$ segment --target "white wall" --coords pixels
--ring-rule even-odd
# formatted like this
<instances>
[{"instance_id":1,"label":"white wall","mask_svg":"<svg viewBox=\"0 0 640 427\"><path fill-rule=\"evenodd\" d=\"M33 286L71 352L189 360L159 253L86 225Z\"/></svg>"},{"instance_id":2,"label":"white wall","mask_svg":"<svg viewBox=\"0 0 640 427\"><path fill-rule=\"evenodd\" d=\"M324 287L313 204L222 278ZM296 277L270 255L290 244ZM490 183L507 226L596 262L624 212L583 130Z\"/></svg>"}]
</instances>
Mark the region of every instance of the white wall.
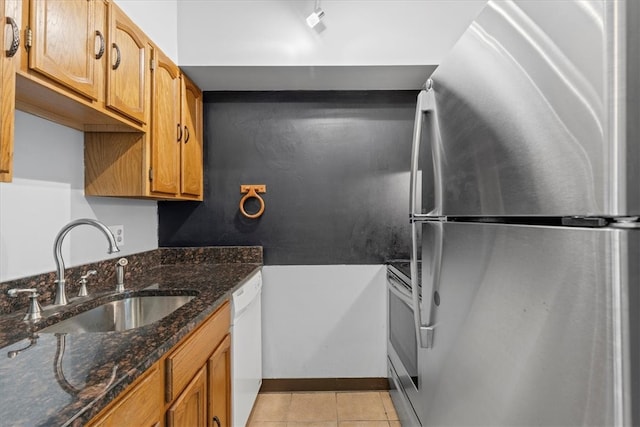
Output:
<instances>
[{"instance_id":1,"label":"white wall","mask_svg":"<svg viewBox=\"0 0 640 427\"><path fill-rule=\"evenodd\" d=\"M319 5L325 13L321 23L311 30L304 20L314 10L315 0L181 0L178 4L178 44L181 68L204 90L392 90L419 89L488 0L322 0Z\"/></svg>"},{"instance_id":2,"label":"white wall","mask_svg":"<svg viewBox=\"0 0 640 427\"><path fill-rule=\"evenodd\" d=\"M287 65L316 66L351 65L415 65L438 64L442 58L486 3L486 0L321 0L320 6L326 13L320 25L312 30L306 25L305 18L313 11L315 0L219 0L213 1L181 0L178 5L178 43L180 54L180 65L277 66Z\"/></svg>"},{"instance_id":3,"label":"white wall","mask_svg":"<svg viewBox=\"0 0 640 427\"><path fill-rule=\"evenodd\" d=\"M178 31L177 24L178 0L115 0L118 5L160 48L174 63L179 63L178 48Z\"/></svg>"},{"instance_id":4,"label":"white wall","mask_svg":"<svg viewBox=\"0 0 640 427\"><path fill-rule=\"evenodd\" d=\"M71 220L84 217L97 219L108 225L125 225L125 243L120 254L108 255L106 238L96 229L89 226L82 226L73 230L66 236L63 248L63 255L67 267L158 248L157 233L157 202L111 198L84 197L83 133L16 110L15 124L14 179L12 183L0 183L0 282L56 270L53 255L53 242L58 231Z\"/></svg>"},{"instance_id":5,"label":"white wall","mask_svg":"<svg viewBox=\"0 0 640 427\"><path fill-rule=\"evenodd\" d=\"M314 8L315 0L115 0L118 4L147 34L175 62L204 90L392 90L419 89L488 0L321 0L319 4L325 13L322 22L312 30L304 21Z\"/></svg>"},{"instance_id":6,"label":"white wall","mask_svg":"<svg viewBox=\"0 0 640 427\"><path fill-rule=\"evenodd\" d=\"M321 266L263 266L262 318L263 322L263 378L291 378L386 377L386 271L383 265L325 265Z\"/></svg>"}]
</instances>

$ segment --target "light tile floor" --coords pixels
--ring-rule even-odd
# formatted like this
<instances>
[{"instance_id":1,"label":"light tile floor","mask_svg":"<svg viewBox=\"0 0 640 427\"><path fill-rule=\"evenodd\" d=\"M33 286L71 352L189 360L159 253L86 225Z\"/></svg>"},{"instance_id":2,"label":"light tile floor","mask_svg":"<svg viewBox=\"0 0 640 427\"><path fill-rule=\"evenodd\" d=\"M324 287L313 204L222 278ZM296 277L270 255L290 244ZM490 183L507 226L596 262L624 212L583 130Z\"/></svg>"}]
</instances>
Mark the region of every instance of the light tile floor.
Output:
<instances>
[{"instance_id":1,"label":"light tile floor","mask_svg":"<svg viewBox=\"0 0 640 427\"><path fill-rule=\"evenodd\" d=\"M260 393L253 408L247 427L400 427L398 417L388 392L370 391L372 392L307 392L285 393Z\"/></svg>"}]
</instances>

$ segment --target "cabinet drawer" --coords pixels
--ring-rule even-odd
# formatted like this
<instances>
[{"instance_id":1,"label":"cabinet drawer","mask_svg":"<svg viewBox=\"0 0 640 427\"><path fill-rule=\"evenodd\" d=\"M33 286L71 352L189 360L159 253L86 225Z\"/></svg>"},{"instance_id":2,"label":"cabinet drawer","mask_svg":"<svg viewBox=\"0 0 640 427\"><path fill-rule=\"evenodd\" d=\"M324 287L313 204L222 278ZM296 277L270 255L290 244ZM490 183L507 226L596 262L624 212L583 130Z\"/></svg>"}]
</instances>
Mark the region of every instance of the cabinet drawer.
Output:
<instances>
[{"instance_id":1,"label":"cabinet drawer","mask_svg":"<svg viewBox=\"0 0 640 427\"><path fill-rule=\"evenodd\" d=\"M162 396L161 389L162 385L159 367L157 363L144 374L144 378L134 385L131 390L125 391L124 396L114 403L105 415L101 416L90 423L91 427L114 427L127 425L146 426L152 426L159 425L162 417Z\"/></svg>"},{"instance_id":2,"label":"cabinet drawer","mask_svg":"<svg viewBox=\"0 0 640 427\"><path fill-rule=\"evenodd\" d=\"M165 362L166 370L166 401L171 402L176 398L197 372L206 362L217 346L229 331L230 321L230 304L227 302L221 307L181 344L167 358Z\"/></svg>"}]
</instances>

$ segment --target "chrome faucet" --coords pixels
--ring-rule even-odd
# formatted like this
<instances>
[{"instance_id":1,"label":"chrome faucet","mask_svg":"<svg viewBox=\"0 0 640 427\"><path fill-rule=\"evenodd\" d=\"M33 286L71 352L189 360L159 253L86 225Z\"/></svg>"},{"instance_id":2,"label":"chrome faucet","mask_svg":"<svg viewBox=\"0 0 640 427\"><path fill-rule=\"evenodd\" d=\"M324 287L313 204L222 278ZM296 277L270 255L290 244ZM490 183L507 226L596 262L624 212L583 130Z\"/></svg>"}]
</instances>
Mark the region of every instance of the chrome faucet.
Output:
<instances>
[{"instance_id":1,"label":"chrome faucet","mask_svg":"<svg viewBox=\"0 0 640 427\"><path fill-rule=\"evenodd\" d=\"M109 249L108 253L120 252L112 232L102 223L96 220L84 218L75 220L69 223L62 228L56 237L54 243L54 256L56 264L57 274L57 279L55 282L57 285L56 295L54 305L65 305L69 302L66 297L64 272L65 268L64 262L62 256L62 241L69 231L79 225L90 225L95 227L104 233L109 243Z\"/></svg>"}]
</instances>

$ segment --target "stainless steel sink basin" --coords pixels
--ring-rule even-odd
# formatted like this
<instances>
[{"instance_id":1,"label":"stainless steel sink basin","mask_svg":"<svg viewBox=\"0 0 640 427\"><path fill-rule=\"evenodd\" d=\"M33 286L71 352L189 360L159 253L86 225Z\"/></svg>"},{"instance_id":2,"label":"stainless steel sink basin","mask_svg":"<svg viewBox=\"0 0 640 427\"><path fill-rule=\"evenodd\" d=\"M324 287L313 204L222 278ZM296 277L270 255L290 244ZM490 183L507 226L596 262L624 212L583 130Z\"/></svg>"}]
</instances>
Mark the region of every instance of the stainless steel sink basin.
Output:
<instances>
[{"instance_id":1,"label":"stainless steel sink basin","mask_svg":"<svg viewBox=\"0 0 640 427\"><path fill-rule=\"evenodd\" d=\"M144 296L133 296L118 300L109 302L40 330L38 333L67 333L123 331L136 328L151 324L165 317L193 299L193 295L168 296L146 295Z\"/></svg>"}]
</instances>

